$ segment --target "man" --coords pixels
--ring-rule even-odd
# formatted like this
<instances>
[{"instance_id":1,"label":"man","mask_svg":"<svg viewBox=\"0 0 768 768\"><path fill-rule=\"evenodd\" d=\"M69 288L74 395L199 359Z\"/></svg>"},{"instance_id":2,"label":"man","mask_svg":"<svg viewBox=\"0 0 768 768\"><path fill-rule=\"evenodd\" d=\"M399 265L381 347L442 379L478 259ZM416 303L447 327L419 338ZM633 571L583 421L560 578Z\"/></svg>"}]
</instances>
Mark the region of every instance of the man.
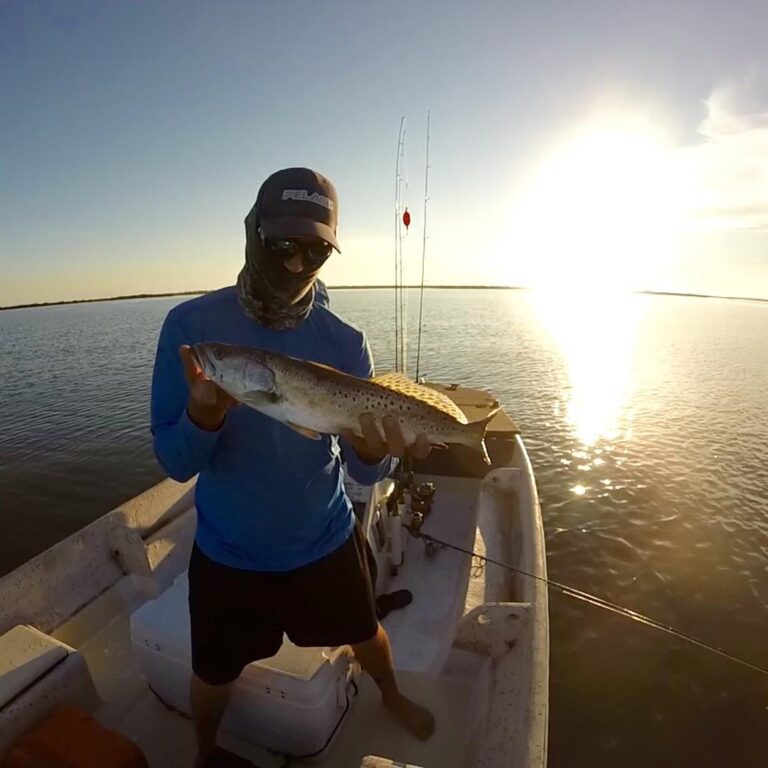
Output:
<instances>
[{"instance_id":1,"label":"man","mask_svg":"<svg viewBox=\"0 0 768 768\"><path fill-rule=\"evenodd\" d=\"M236 402L204 376L189 346L201 341L215 341L256 347L322 363L360 377L372 377L373 365L365 334L329 311L316 275L333 250L340 251L336 236L338 200L330 180L307 168L288 168L266 179L246 220L246 262L235 285L180 304L169 313L161 331L152 384L152 429L157 457L169 476L181 482L199 473L195 496L199 522L189 568L189 600L192 640L191 708L198 741L198 765L213 764L217 732L232 684L248 662L276 654L285 631L297 646L351 646L359 662L380 688L385 706L417 737L427 739L435 729L431 713L398 692L387 635L378 622L363 538L344 489L341 466L344 460L352 477L368 485L386 476L407 448L396 418L378 425L369 413L360 418L362 438L353 433L310 440L281 423ZM421 436L411 449L417 457L428 454L430 444Z\"/></svg>"}]
</instances>

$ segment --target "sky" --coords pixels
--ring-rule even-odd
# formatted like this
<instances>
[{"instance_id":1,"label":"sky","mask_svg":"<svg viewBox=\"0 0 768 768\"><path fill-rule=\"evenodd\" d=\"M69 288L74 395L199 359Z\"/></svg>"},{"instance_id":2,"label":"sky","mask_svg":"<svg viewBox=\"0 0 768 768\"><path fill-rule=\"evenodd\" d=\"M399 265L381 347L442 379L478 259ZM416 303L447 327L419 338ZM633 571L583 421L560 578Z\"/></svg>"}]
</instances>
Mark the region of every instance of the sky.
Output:
<instances>
[{"instance_id":1,"label":"sky","mask_svg":"<svg viewBox=\"0 0 768 768\"><path fill-rule=\"evenodd\" d=\"M419 282L423 247L426 115L431 112L430 168L425 257L425 284L519 285L574 291L660 290L768 298L768 4L764 0L604 2L312 2L58 2L0 1L0 306L132 294L215 289L233 283L244 259L244 219L263 180L278 168L307 165L330 177L339 192L339 253L332 257L321 272L328 285L390 284L394 281L396 158L401 117L407 119L402 179L412 224L403 241L406 281Z\"/></svg>"}]
</instances>

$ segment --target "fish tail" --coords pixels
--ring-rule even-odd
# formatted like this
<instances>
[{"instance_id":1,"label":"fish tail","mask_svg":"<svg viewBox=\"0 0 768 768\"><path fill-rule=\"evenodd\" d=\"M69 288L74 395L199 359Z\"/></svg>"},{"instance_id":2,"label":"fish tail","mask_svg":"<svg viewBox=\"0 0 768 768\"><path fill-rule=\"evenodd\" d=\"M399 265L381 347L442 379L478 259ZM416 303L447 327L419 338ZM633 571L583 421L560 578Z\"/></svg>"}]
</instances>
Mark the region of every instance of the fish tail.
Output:
<instances>
[{"instance_id":1,"label":"fish tail","mask_svg":"<svg viewBox=\"0 0 768 768\"><path fill-rule=\"evenodd\" d=\"M488 426L502 406L496 405L485 418L468 424L467 428L471 441L473 447L478 447L481 452L484 463L490 466L492 463L488 453L484 438Z\"/></svg>"}]
</instances>

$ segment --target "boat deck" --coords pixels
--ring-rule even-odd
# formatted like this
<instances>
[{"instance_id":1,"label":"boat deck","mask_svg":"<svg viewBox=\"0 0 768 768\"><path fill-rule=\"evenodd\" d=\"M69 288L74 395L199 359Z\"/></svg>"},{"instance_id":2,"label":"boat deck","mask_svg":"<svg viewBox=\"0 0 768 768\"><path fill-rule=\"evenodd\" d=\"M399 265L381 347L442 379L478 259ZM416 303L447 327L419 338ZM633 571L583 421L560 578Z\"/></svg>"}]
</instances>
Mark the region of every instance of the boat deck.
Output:
<instances>
[{"instance_id":1,"label":"boat deck","mask_svg":"<svg viewBox=\"0 0 768 768\"><path fill-rule=\"evenodd\" d=\"M432 710L436 720L436 733L425 743L411 736L384 708L374 684L365 674L357 679L358 694L351 699L350 709L330 747L313 764L338 768L358 768L363 757L372 754L420 766L459 767L469 765L480 734L491 683L490 657L453 648L454 629L465 609L466 584L470 581L470 593L486 589L486 573L471 577L469 557L448 548L428 553L422 541L407 536L405 565L391 577L382 553L376 552L387 591L408 587L413 593L413 602L404 609L393 612L382 622L390 635L398 680L405 693ZM141 747L153 768L187 768L194 764L195 738L189 717L166 707L150 689L133 654L130 632L130 615L144 600L126 577L53 636L76 647L84 655L103 704L94 716L104 725L124 733ZM483 526L476 513L477 480L445 478L432 478L438 486L433 513L428 517L423 530L443 540L484 551ZM222 732L219 743L264 768L285 765L286 758Z\"/></svg>"}]
</instances>

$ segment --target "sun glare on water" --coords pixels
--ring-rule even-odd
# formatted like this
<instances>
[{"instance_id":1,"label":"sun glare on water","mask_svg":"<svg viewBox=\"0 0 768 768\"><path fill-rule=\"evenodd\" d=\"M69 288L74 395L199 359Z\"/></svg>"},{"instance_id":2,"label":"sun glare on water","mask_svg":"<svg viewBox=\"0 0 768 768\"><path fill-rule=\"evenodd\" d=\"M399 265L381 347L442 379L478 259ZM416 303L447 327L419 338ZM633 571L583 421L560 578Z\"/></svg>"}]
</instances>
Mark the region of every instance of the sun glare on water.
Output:
<instances>
[{"instance_id":1,"label":"sun glare on water","mask_svg":"<svg viewBox=\"0 0 768 768\"><path fill-rule=\"evenodd\" d=\"M672 259L681 220L682 188L669 147L651 130L595 129L582 132L550 155L523 187L514 211L512 260L525 264L532 310L560 348L571 384L563 394L563 405L576 435L584 446L594 446L598 440L612 442L621 438L629 427L624 415L634 387L634 351L646 304L642 296L626 296L627 291L652 288Z\"/></svg>"},{"instance_id":2,"label":"sun glare on water","mask_svg":"<svg viewBox=\"0 0 768 768\"><path fill-rule=\"evenodd\" d=\"M648 297L613 294L580 298L574 294L565 295L555 292L533 291L527 295L532 314L557 345L568 375L569 385L563 389L558 407L563 408L575 435L583 446L595 446L599 441L612 443L625 438L630 426L625 412L635 387L635 348Z\"/></svg>"}]
</instances>

